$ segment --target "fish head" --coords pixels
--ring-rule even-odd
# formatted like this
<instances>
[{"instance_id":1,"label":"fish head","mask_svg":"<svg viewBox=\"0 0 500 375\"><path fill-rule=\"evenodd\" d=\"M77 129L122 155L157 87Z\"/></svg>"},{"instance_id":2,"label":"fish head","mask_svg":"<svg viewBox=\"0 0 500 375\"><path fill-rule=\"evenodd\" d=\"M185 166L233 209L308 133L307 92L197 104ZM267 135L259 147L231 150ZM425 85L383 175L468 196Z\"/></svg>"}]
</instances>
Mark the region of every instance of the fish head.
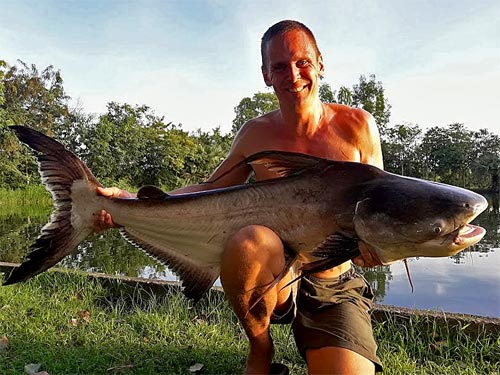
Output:
<instances>
[{"instance_id":1,"label":"fish head","mask_svg":"<svg viewBox=\"0 0 500 375\"><path fill-rule=\"evenodd\" d=\"M353 221L357 235L374 248L382 263L387 264L395 261L412 257L440 257L451 256L481 240L487 231L483 228L469 223L488 207L487 200L482 196L469 190L449 185L412 178L392 175L383 181L373 185L361 200L357 202Z\"/></svg>"}]
</instances>

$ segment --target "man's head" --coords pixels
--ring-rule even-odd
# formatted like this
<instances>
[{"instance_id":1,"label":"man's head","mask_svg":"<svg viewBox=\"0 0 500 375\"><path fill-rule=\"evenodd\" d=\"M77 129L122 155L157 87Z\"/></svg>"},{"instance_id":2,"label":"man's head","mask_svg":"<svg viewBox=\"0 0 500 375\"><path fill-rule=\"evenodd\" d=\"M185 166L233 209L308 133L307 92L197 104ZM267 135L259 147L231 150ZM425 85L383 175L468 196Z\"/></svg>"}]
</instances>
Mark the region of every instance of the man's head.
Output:
<instances>
[{"instance_id":1,"label":"man's head","mask_svg":"<svg viewBox=\"0 0 500 375\"><path fill-rule=\"evenodd\" d=\"M297 21L291 20L283 20L271 26L263 35L261 41L261 47L262 67L267 69L267 47L272 38L276 36L285 34L287 32L294 30L299 30L305 33L308 37L312 45L316 52L317 57L321 56L316 40L313 33L308 27L301 23Z\"/></svg>"},{"instance_id":2,"label":"man's head","mask_svg":"<svg viewBox=\"0 0 500 375\"><path fill-rule=\"evenodd\" d=\"M324 67L322 57L313 34L306 26L299 22L286 20L278 23L270 27L263 36L261 45L263 62L262 69L263 78L267 86L272 86L278 98L281 107L290 106L305 108L318 102L319 80L322 76Z\"/></svg>"}]
</instances>

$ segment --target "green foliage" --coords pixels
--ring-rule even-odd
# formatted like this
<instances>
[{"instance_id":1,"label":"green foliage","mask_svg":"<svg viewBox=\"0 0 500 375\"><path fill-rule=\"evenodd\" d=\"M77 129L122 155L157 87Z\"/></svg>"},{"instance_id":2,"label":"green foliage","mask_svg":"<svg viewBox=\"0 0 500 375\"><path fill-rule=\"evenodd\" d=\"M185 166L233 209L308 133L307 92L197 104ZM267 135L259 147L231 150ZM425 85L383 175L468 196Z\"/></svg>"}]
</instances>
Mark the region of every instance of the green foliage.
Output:
<instances>
[{"instance_id":1,"label":"green foliage","mask_svg":"<svg viewBox=\"0 0 500 375\"><path fill-rule=\"evenodd\" d=\"M4 61L0 61L0 151L0 186L19 187L31 182L38 180L36 164L25 149L20 146L13 135L5 129L9 125L17 124L29 126L51 135L55 135L55 129L63 123L69 114L68 105L69 96L64 92L62 75L51 66L49 66L40 72L34 64L30 66L19 60L15 66L8 66Z\"/></svg>"},{"instance_id":2,"label":"green foliage","mask_svg":"<svg viewBox=\"0 0 500 375\"><path fill-rule=\"evenodd\" d=\"M188 155L194 152L195 145L186 133L171 123L165 124L162 118L157 117L147 106L133 106L111 102L108 106L107 113L101 115L96 123L91 122L80 129L81 143L78 151L95 175L106 184L119 182L123 186L139 186L147 184L170 187L176 186L184 168L184 161Z\"/></svg>"},{"instance_id":3,"label":"green foliage","mask_svg":"<svg viewBox=\"0 0 500 375\"><path fill-rule=\"evenodd\" d=\"M445 128L435 127L431 128L426 132L420 145L421 151L420 155L424 164L424 172L432 179L456 185L465 186L469 184L468 177L470 175L472 163L476 156L473 154L475 141L472 132L466 130L463 124L452 124Z\"/></svg>"},{"instance_id":4,"label":"green foliage","mask_svg":"<svg viewBox=\"0 0 500 375\"><path fill-rule=\"evenodd\" d=\"M331 86L327 83L321 83L319 87L319 97L322 102L327 103L334 103L336 102L335 98L335 94L333 90L332 92Z\"/></svg>"},{"instance_id":5,"label":"green foliage","mask_svg":"<svg viewBox=\"0 0 500 375\"><path fill-rule=\"evenodd\" d=\"M381 134L384 135L390 116L390 109L391 107L384 95L384 90L381 82L376 80L375 74L371 74L368 79L363 75L360 76L359 83L353 86L352 97L352 104L353 106L362 108L371 113L374 117L379 128Z\"/></svg>"},{"instance_id":6,"label":"green foliage","mask_svg":"<svg viewBox=\"0 0 500 375\"><path fill-rule=\"evenodd\" d=\"M337 100L339 104L343 104L349 106L351 106L353 102L352 91L348 88L344 86L341 86L338 93Z\"/></svg>"},{"instance_id":7,"label":"green foliage","mask_svg":"<svg viewBox=\"0 0 500 375\"><path fill-rule=\"evenodd\" d=\"M387 128L386 135L383 140L384 161L386 170L396 173L427 179L474 189L489 190L498 182L498 169L500 165L500 137L483 129L479 131L471 131L462 124L451 124L445 127L431 127L424 133L417 125L398 125Z\"/></svg>"},{"instance_id":8,"label":"green foliage","mask_svg":"<svg viewBox=\"0 0 500 375\"><path fill-rule=\"evenodd\" d=\"M199 130L192 134L154 114L147 105L135 106L110 102L105 113L97 117L78 108L69 108L61 74L51 66L39 71L35 66L19 61L12 67L0 59L0 187L13 189L40 182L35 161L27 149L21 145L7 127L14 124L28 125L60 140L63 144L82 158L105 186L113 185L134 189L146 184L153 184L168 189L199 182L207 178L220 163L229 150L233 137L246 121L278 108L279 104L275 93L259 93L243 98L235 108L235 116L230 134L223 134L218 127L209 132ZM417 125L401 124L389 127L390 108L381 82L373 75L367 77L360 75L359 82L350 89L344 86L335 91L326 83L320 84L320 99L324 102L332 102L364 108L375 117L381 136L386 169L391 172L445 182L471 188L486 189L499 185L500 138L484 129L473 133L460 124L453 124L446 127L434 127L424 132Z\"/></svg>"},{"instance_id":9,"label":"green foliage","mask_svg":"<svg viewBox=\"0 0 500 375\"><path fill-rule=\"evenodd\" d=\"M22 61L18 60L17 65L9 67L4 74L3 79L4 101L3 105L9 119L15 124L24 125L29 126L53 136L55 127L62 123L69 112L68 105L69 96L66 95L63 86L63 80L59 71L54 70L53 66L49 66L40 72L35 65L28 65Z\"/></svg>"},{"instance_id":10,"label":"green foliage","mask_svg":"<svg viewBox=\"0 0 500 375\"><path fill-rule=\"evenodd\" d=\"M194 136L197 142L197 151L193 158L188 161L190 164L189 170L192 172L190 176L185 175L185 180L186 184L197 183L207 179L216 168L223 160L228 153L231 146L234 135L232 134L222 134L220 128L216 128L211 132L206 132L199 130L194 134Z\"/></svg>"},{"instance_id":11,"label":"green foliage","mask_svg":"<svg viewBox=\"0 0 500 375\"><path fill-rule=\"evenodd\" d=\"M279 103L275 93L259 93L254 94L252 98L247 97L243 98L234 110L236 115L233 121L232 129L232 133L236 134L243 124L249 120L279 108Z\"/></svg>"},{"instance_id":12,"label":"green foliage","mask_svg":"<svg viewBox=\"0 0 500 375\"><path fill-rule=\"evenodd\" d=\"M472 153L474 156L471 166L471 179L477 188L483 189L492 188L497 194L499 191L499 179L500 157L500 138L499 136L489 132L485 129L482 129L473 133L472 138L474 140Z\"/></svg>"},{"instance_id":13,"label":"green foliage","mask_svg":"<svg viewBox=\"0 0 500 375\"><path fill-rule=\"evenodd\" d=\"M389 171L403 175L411 175L416 176L419 172L419 158L417 152L422 130L417 126L401 124L386 129L386 137L383 141L382 144L384 159L384 168Z\"/></svg>"}]
</instances>

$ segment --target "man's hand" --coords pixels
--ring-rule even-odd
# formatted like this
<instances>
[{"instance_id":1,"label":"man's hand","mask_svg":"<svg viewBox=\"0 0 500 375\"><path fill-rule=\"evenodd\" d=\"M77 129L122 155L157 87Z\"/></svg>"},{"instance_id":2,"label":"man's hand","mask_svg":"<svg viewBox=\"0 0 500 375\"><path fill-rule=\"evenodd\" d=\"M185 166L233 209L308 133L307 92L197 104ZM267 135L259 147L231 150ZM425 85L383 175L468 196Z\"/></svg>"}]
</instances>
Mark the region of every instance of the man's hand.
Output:
<instances>
[{"instance_id":1,"label":"man's hand","mask_svg":"<svg viewBox=\"0 0 500 375\"><path fill-rule=\"evenodd\" d=\"M381 262L373 248L372 248L362 241L358 241L358 245L361 255L357 257L352 260L355 265L362 267L373 267L378 265L382 265L382 262Z\"/></svg>"},{"instance_id":2,"label":"man's hand","mask_svg":"<svg viewBox=\"0 0 500 375\"><path fill-rule=\"evenodd\" d=\"M114 223L110 214L104 210L101 210L94 223L94 228L95 232L99 233L107 229L120 227L121 226ZM105 188L97 187L97 195L102 195L108 197L133 198L134 195L124 190L122 190L116 187Z\"/></svg>"}]
</instances>

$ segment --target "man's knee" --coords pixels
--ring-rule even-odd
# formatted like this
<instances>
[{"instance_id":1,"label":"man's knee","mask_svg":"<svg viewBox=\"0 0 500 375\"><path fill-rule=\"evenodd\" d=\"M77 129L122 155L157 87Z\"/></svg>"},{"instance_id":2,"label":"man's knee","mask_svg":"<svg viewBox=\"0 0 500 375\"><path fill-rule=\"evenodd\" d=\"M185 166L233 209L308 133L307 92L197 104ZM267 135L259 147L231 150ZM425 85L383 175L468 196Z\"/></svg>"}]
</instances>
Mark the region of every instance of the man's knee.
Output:
<instances>
[{"instance_id":1,"label":"man's knee","mask_svg":"<svg viewBox=\"0 0 500 375\"><path fill-rule=\"evenodd\" d=\"M259 225L250 225L240 229L231 237L226 245L222 258L231 258L243 261L255 261L264 262L271 259L275 260L275 257L284 258L283 244L278 236L274 231L267 227Z\"/></svg>"}]
</instances>

